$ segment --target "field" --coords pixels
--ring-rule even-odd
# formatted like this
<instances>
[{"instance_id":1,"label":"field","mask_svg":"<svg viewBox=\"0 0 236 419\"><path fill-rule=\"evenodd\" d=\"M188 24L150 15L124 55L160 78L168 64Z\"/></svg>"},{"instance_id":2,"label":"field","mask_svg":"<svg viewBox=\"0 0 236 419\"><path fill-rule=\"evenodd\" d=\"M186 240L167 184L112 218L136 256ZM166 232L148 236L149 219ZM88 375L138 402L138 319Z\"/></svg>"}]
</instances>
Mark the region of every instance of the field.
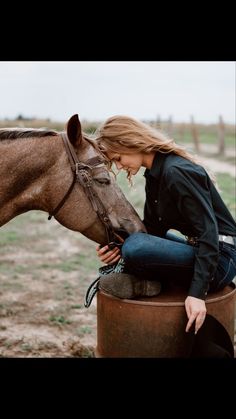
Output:
<instances>
[{"instance_id":1,"label":"field","mask_svg":"<svg viewBox=\"0 0 236 419\"><path fill-rule=\"evenodd\" d=\"M93 357L96 344L96 298L88 309L84 308L83 302L85 293L90 283L97 277L97 273L100 263L96 257L95 244L79 233L72 232L58 224L54 219L48 222L46 212L32 211L15 218L1 228L0 237L0 357ZM209 160L217 175L217 180L224 199L234 217L236 216L235 193L235 178L232 174L231 170L235 169L235 154L231 151L228 156L216 158L215 152L209 152L203 155ZM144 179L141 172L136 178L134 186L130 187L126 181L124 174L120 173L117 179L124 192L142 217L142 210L144 199ZM226 165L226 172L217 170L222 162ZM232 150L232 138L229 134L228 145L228 150Z\"/></svg>"}]
</instances>

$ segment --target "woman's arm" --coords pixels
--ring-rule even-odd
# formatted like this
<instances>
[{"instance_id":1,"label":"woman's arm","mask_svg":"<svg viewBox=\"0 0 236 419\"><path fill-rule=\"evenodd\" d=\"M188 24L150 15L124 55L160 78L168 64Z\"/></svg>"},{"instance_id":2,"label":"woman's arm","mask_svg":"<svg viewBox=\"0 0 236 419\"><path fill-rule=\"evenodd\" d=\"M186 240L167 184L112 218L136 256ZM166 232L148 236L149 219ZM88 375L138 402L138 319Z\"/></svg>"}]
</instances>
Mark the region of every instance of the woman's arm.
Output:
<instances>
[{"instance_id":1,"label":"woman's arm","mask_svg":"<svg viewBox=\"0 0 236 419\"><path fill-rule=\"evenodd\" d=\"M204 322L206 314L206 308L205 301L209 287L209 283L213 278L218 263L219 251L219 245L218 228L212 203L211 195L208 186L207 176L204 169L188 171L178 167L171 167L168 172L167 180L168 188L174 199L180 212L192 228L194 232L194 236L198 237L198 246L196 250L193 278L188 292L188 296L185 301L185 307L188 320L186 328L187 333L190 329L195 321L195 334L198 331Z\"/></svg>"},{"instance_id":2,"label":"woman's arm","mask_svg":"<svg viewBox=\"0 0 236 419\"><path fill-rule=\"evenodd\" d=\"M179 211L185 219L192 231L193 235L197 237L198 243L195 254L194 272L188 295L200 299L205 300L209 287L209 283L213 278L217 267L219 255L219 238L218 227L212 203L211 195L208 187L207 178L204 169L200 170L183 170L175 165L168 169L167 178L167 186L176 204Z\"/></svg>"}]
</instances>

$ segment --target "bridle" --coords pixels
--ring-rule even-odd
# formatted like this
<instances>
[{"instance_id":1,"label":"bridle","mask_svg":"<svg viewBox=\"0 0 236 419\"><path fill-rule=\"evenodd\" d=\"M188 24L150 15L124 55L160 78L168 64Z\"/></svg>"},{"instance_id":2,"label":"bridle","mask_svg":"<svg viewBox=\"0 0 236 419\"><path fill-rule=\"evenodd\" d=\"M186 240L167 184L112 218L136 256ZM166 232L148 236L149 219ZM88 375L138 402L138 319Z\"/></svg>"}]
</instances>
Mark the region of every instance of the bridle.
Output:
<instances>
[{"instance_id":1,"label":"bridle","mask_svg":"<svg viewBox=\"0 0 236 419\"><path fill-rule=\"evenodd\" d=\"M121 246L121 243L116 243L116 237L114 229L109 218L105 207L103 203L97 194L93 187L93 179L92 172L95 167L99 166L104 165L103 159L99 156L94 157L87 160L86 163L79 161L75 152L74 148L68 138L67 133L61 133L61 135L69 160L73 174L73 179L71 184L68 190L64 196L54 210L49 214L48 219L49 221L60 210L68 198L73 189L76 182L78 182L83 188L94 210L104 226L106 231L107 243L111 249L115 246Z\"/></svg>"}]
</instances>

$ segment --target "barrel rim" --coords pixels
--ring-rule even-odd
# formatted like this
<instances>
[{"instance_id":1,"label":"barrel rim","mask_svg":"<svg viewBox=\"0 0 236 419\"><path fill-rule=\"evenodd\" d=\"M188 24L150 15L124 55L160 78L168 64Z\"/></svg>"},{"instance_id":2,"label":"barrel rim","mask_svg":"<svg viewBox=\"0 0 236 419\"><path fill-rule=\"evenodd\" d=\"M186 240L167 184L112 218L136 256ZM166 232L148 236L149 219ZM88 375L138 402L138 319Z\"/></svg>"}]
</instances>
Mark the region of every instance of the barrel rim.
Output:
<instances>
[{"instance_id":1,"label":"barrel rim","mask_svg":"<svg viewBox=\"0 0 236 419\"><path fill-rule=\"evenodd\" d=\"M113 299L123 304L127 304L140 305L146 306L163 307L163 306L168 307L183 306L185 305L184 301L163 302L147 301L131 299L121 299L119 298L109 294L102 290L99 290L99 293L102 294L111 299ZM232 291L227 293L222 296L210 298L205 301L206 305L221 301L227 299L232 298L236 292L236 288L233 288Z\"/></svg>"}]
</instances>

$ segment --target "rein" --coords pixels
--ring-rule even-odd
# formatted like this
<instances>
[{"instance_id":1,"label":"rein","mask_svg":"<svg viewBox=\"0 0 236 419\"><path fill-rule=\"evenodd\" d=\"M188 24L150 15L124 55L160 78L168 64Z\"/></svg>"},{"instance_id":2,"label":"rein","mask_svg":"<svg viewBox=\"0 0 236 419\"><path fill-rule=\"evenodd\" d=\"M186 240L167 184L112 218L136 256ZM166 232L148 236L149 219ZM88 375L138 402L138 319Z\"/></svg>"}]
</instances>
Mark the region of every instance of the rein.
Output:
<instances>
[{"instance_id":1,"label":"rein","mask_svg":"<svg viewBox=\"0 0 236 419\"><path fill-rule=\"evenodd\" d=\"M99 156L88 159L86 163L79 161L75 152L74 148L70 142L66 133L61 133L63 141L70 163L73 174L73 179L71 184L68 190L64 196L54 210L49 214L48 219L49 221L60 210L68 198L73 189L76 182L77 182L83 187L86 194L94 210L105 228L107 237L107 242L111 247L117 246L121 246L121 243L116 243L115 240L116 238L114 230L106 211L105 207L103 203L97 194L93 187L93 183L92 170L97 166L103 164L103 160Z\"/></svg>"}]
</instances>

